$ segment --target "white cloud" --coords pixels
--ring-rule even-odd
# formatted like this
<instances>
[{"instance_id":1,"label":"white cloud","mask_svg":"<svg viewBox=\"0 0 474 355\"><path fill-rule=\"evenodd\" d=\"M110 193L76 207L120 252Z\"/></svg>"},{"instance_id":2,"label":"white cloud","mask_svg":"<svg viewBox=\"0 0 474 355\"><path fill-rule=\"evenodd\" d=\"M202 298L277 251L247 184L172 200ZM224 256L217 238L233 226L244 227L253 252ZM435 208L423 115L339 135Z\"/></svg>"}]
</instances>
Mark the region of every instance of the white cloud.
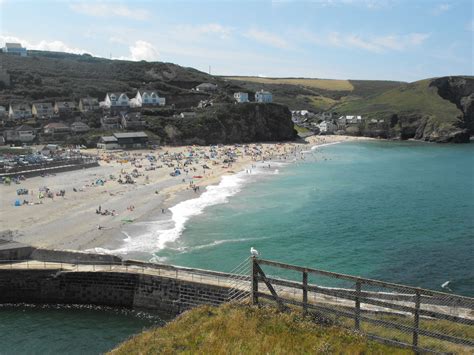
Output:
<instances>
[{"instance_id":1,"label":"white cloud","mask_svg":"<svg viewBox=\"0 0 474 355\"><path fill-rule=\"evenodd\" d=\"M432 11L433 14L437 16L451 9L451 5L449 4L443 3L445 4L438 4Z\"/></svg>"},{"instance_id":2,"label":"white cloud","mask_svg":"<svg viewBox=\"0 0 474 355\"><path fill-rule=\"evenodd\" d=\"M402 35L367 36L363 36L352 33L345 33L332 32L324 35L316 34L306 31L299 31L293 35L295 38L299 38L311 43L324 46L338 47L350 49L353 48L361 49L377 53L381 53L389 51L401 51L422 45L425 40L429 38L429 34L423 33L413 33Z\"/></svg>"},{"instance_id":3,"label":"white cloud","mask_svg":"<svg viewBox=\"0 0 474 355\"><path fill-rule=\"evenodd\" d=\"M37 50L51 51L72 53L76 54L91 53L87 50L69 46L63 42L58 40L49 41L43 40L39 42L33 42L13 36L6 36L0 35L0 42L17 42L21 44L28 49Z\"/></svg>"},{"instance_id":4,"label":"white cloud","mask_svg":"<svg viewBox=\"0 0 474 355\"><path fill-rule=\"evenodd\" d=\"M160 56L158 50L151 43L141 40L139 40L129 47L130 52L130 56L122 56L118 58L113 58L116 59L138 61L144 60L147 61L158 61Z\"/></svg>"},{"instance_id":5,"label":"white cloud","mask_svg":"<svg viewBox=\"0 0 474 355\"><path fill-rule=\"evenodd\" d=\"M284 39L272 33L255 29L251 29L245 33L246 37L269 46L276 47L276 48L285 49L289 48L288 42Z\"/></svg>"},{"instance_id":6,"label":"white cloud","mask_svg":"<svg viewBox=\"0 0 474 355\"><path fill-rule=\"evenodd\" d=\"M109 2L105 3L103 2L95 3L90 2L86 3L75 3L70 6L73 11L90 16L99 17L123 17L135 20L145 20L149 19L150 15L149 11L144 9L136 8L131 8L125 5L118 4L113 2Z\"/></svg>"}]
</instances>

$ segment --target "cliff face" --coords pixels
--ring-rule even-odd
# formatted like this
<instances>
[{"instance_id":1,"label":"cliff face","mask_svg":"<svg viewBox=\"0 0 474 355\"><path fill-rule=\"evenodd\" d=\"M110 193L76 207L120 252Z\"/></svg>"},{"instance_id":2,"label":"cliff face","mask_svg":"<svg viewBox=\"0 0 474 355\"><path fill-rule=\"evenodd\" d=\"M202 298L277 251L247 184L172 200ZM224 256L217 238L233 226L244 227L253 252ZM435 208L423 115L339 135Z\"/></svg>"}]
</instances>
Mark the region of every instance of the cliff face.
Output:
<instances>
[{"instance_id":1,"label":"cliff face","mask_svg":"<svg viewBox=\"0 0 474 355\"><path fill-rule=\"evenodd\" d=\"M152 131L162 138L162 143L177 144L199 144L203 145L214 144L225 144L293 140L297 134L293 127L290 110L286 107L276 104L262 104L248 103L246 104L217 104L209 108L197 112L197 117L183 118L156 118L150 117L148 121Z\"/></svg>"},{"instance_id":2,"label":"cliff face","mask_svg":"<svg viewBox=\"0 0 474 355\"><path fill-rule=\"evenodd\" d=\"M470 136L474 134L474 77L445 77L412 83L363 100L358 100L340 106L337 111L346 114L361 114L367 118L366 122L347 133L396 139L408 139L413 138L421 140L436 142L447 142L460 143L469 142ZM378 119L376 124L371 123L372 118Z\"/></svg>"},{"instance_id":3,"label":"cliff face","mask_svg":"<svg viewBox=\"0 0 474 355\"><path fill-rule=\"evenodd\" d=\"M463 114L463 122L461 127L469 130L470 134L474 135L474 77L443 77L432 81L431 85L438 88L438 94L443 98L455 104Z\"/></svg>"}]
</instances>

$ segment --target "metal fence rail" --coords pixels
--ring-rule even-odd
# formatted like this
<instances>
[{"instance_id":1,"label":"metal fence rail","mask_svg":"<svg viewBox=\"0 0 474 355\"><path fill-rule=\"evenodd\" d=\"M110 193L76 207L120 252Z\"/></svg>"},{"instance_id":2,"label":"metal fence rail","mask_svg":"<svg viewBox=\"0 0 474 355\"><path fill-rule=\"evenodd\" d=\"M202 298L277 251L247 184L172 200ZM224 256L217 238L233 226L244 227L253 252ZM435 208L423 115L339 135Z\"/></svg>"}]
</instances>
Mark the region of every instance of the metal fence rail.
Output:
<instances>
[{"instance_id":1,"label":"metal fence rail","mask_svg":"<svg viewBox=\"0 0 474 355\"><path fill-rule=\"evenodd\" d=\"M310 313L321 318L366 334L372 338L399 346L409 347L416 351L468 353L474 353L474 299L461 296L337 273L285 264L264 259L252 258L252 278L251 297L254 304L258 304L263 299L274 302L282 309L286 309L290 306L301 308L304 313ZM300 274L300 282L272 275L272 273L278 275L278 270Z\"/></svg>"}]
</instances>

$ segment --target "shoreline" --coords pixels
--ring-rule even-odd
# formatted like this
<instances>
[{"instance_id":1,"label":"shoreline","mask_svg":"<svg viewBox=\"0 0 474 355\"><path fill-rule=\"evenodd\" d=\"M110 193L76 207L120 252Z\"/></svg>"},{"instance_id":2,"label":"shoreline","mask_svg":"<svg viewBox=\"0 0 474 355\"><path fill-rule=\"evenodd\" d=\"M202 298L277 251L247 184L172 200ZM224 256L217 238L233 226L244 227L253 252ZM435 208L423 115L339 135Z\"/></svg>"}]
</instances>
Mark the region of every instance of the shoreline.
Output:
<instances>
[{"instance_id":1,"label":"shoreline","mask_svg":"<svg viewBox=\"0 0 474 355\"><path fill-rule=\"evenodd\" d=\"M26 180L21 185L1 186L0 209L1 213L0 222L2 228L1 234L5 235L5 231L11 231L14 240L40 247L86 251L91 250L113 251L119 249L124 245L127 238L123 232L128 229L128 225L135 227L149 223L171 225L173 214L168 211L183 202L198 199L212 186L219 186L225 176L234 176L261 162L294 162L277 159L292 154L295 159L305 150L328 143L370 140L364 137L340 136L309 136L302 142L268 143L220 147L215 150L218 162L203 159L190 166L194 173L175 177L168 175L174 169L164 168L147 171L144 163L143 154L178 154L181 158L184 152L195 152L206 158L210 147L163 147L160 151L120 152L102 152L95 150L85 152L110 159L101 160L100 167L70 172L44 178L37 177ZM14 207L12 201L24 198L12 194L18 188L36 189L41 186L48 186L51 190L66 189L66 196L39 200L31 193L26 197L31 200L30 205ZM108 177L130 169L138 165L142 168L134 168L143 176L138 176L135 184L120 185ZM93 213L98 207L114 209L117 214L113 216L103 216ZM235 162L221 165L230 150L237 157ZM204 162L210 168L202 170L201 178L190 177L200 173L197 169ZM125 159L112 161L111 156L126 155L130 161L124 164ZM81 184L95 179L95 184L86 184L81 188ZM247 147L252 154L246 154L243 147ZM137 157L133 165L131 157ZM196 185L200 191L192 191ZM101 185L100 179L107 180ZM73 187L80 192L72 192ZM161 213L161 209L165 209L166 213Z\"/></svg>"}]
</instances>

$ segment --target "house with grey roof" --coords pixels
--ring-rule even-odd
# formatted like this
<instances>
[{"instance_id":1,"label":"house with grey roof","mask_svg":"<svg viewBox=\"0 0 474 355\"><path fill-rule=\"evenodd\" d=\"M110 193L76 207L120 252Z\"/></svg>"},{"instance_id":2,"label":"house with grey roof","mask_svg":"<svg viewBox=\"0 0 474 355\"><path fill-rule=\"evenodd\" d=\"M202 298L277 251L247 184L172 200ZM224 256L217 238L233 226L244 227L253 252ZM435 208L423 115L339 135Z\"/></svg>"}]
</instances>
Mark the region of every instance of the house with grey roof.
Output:
<instances>
[{"instance_id":1,"label":"house with grey roof","mask_svg":"<svg viewBox=\"0 0 474 355\"><path fill-rule=\"evenodd\" d=\"M164 97L160 97L157 91L153 90L143 89L139 89L134 99L132 99L135 106L135 107L158 106L165 106L166 101Z\"/></svg>"},{"instance_id":2,"label":"house with grey roof","mask_svg":"<svg viewBox=\"0 0 474 355\"><path fill-rule=\"evenodd\" d=\"M32 108L32 115L37 118L45 119L49 119L53 117L54 116L54 112L53 105L50 103L33 103Z\"/></svg>"},{"instance_id":3,"label":"house with grey roof","mask_svg":"<svg viewBox=\"0 0 474 355\"><path fill-rule=\"evenodd\" d=\"M72 101L56 101L54 105L54 113L60 117L62 118L71 116L76 109L76 104Z\"/></svg>"},{"instance_id":4,"label":"house with grey roof","mask_svg":"<svg viewBox=\"0 0 474 355\"><path fill-rule=\"evenodd\" d=\"M130 100L126 93L121 93L115 92L117 93L107 93L104 102L104 106L107 108L128 108L130 105Z\"/></svg>"},{"instance_id":5,"label":"house with grey roof","mask_svg":"<svg viewBox=\"0 0 474 355\"><path fill-rule=\"evenodd\" d=\"M26 48L22 47L20 43L11 43L7 42L3 48L2 50L4 53L18 55L24 57L28 56L27 55L27 51Z\"/></svg>"},{"instance_id":6,"label":"house with grey roof","mask_svg":"<svg viewBox=\"0 0 474 355\"><path fill-rule=\"evenodd\" d=\"M88 97L84 98L80 98L78 107L80 112L85 113L97 111L100 109L99 102L97 98Z\"/></svg>"},{"instance_id":7,"label":"house with grey roof","mask_svg":"<svg viewBox=\"0 0 474 355\"><path fill-rule=\"evenodd\" d=\"M9 109L9 113L8 115L11 120L16 120L27 119L32 117L32 112L31 108L29 104L21 103L19 104L10 104Z\"/></svg>"},{"instance_id":8,"label":"house with grey roof","mask_svg":"<svg viewBox=\"0 0 474 355\"><path fill-rule=\"evenodd\" d=\"M137 149L146 148L148 143L148 135L144 132L141 131L139 132L115 133L111 136L105 136L101 137L97 146L100 149L115 149L119 148L124 149Z\"/></svg>"}]
</instances>

